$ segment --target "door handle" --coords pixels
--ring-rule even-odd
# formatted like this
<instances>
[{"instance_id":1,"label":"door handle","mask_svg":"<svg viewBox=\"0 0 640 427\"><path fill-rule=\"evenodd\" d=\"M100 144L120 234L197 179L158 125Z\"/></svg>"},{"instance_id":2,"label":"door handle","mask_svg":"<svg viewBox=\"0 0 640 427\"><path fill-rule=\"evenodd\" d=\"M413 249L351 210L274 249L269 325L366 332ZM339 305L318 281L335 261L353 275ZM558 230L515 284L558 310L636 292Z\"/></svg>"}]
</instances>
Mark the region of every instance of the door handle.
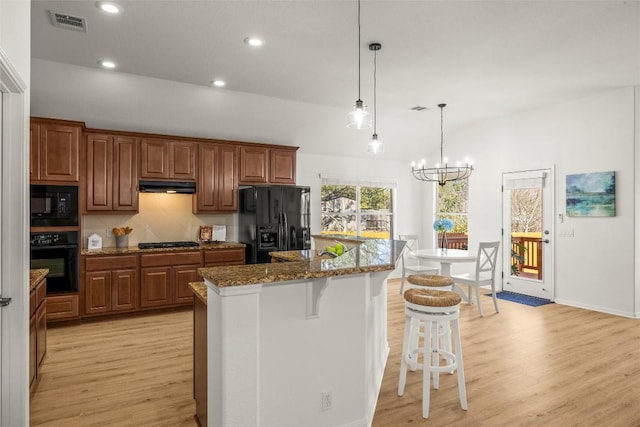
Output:
<instances>
[{"instance_id":1,"label":"door handle","mask_svg":"<svg viewBox=\"0 0 640 427\"><path fill-rule=\"evenodd\" d=\"M551 242L550 241L549 239L544 239L543 242L547 244Z\"/></svg>"},{"instance_id":2,"label":"door handle","mask_svg":"<svg viewBox=\"0 0 640 427\"><path fill-rule=\"evenodd\" d=\"M7 297L9 298L4 298L0 296L0 307L4 307L9 305L11 303L12 299L13 298Z\"/></svg>"}]
</instances>

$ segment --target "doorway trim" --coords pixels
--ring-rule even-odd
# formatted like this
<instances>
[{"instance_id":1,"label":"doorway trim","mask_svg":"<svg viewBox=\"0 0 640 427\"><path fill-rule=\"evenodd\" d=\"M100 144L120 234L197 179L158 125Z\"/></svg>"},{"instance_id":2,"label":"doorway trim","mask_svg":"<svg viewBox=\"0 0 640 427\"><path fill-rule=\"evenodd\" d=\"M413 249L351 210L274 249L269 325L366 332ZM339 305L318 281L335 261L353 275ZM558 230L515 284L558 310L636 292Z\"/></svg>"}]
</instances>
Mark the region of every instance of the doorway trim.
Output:
<instances>
[{"instance_id":1,"label":"doorway trim","mask_svg":"<svg viewBox=\"0 0 640 427\"><path fill-rule=\"evenodd\" d=\"M27 285L29 281L28 261L29 257L28 198L29 193L28 170L29 146L29 110L28 87L9 59L4 50L0 47L0 90L2 94L2 102L0 147L1 151L0 190L1 205L0 226L2 237L0 249L0 289L3 293L3 297L12 297L11 304L1 309L0 334L0 425L29 425L29 373L28 369L29 333L29 290Z\"/></svg>"},{"instance_id":2,"label":"doorway trim","mask_svg":"<svg viewBox=\"0 0 640 427\"><path fill-rule=\"evenodd\" d=\"M544 167L537 167L507 170L501 172L501 185L503 185L504 179L506 174L510 174L532 172L542 171L546 172L548 171L551 184L548 190L550 193L550 208L549 223L547 227L552 244L550 245L549 264L546 268L548 272L548 283L544 282L549 291L549 297L551 301L555 301L555 247L557 240L555 231L556 209L555 189L556 185L555 178L555 164ZM504 215L505 209L504 198L504 187L501 193L501 226L502 234L501 239L504 248L511 246L510 241L507 245L506 241L507 237L504 232L506 227L504 222L505 220ZM500 290L504 290L504 283L509 277L511 271L505 271L504 266L506 264L503 260L502 278L499 286Z\"/></svg>"}]
</instances>

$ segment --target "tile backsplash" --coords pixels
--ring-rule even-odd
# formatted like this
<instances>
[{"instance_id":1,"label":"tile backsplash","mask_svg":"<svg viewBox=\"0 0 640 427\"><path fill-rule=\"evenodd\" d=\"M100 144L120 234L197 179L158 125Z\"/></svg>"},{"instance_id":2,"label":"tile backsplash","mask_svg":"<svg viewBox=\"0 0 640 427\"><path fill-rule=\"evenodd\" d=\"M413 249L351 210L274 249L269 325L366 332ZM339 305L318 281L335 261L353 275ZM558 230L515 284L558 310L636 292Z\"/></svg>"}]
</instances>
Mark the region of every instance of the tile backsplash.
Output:
<instances>
[{"instance_id":1,"label":"tile backsplash","mask_svg":"<svg viewBox=\"0 0 640 427\"><path fill-rule=\"evenodd\" d=\"M190 240L197 241L200 225L227 225L226 241L237 241L237 214L200 214L196 215L192 213L192 195L155 193L139 193L139 213L134 215L84 215L82 221L82 246L86 249L88 236L95 233L101 236L103 247L115 247L115 237L110 230L115 227L129 227L133 229L129 236L129 246L136 246L141 242L179 241Z\"/></svg>"}]
</instances>

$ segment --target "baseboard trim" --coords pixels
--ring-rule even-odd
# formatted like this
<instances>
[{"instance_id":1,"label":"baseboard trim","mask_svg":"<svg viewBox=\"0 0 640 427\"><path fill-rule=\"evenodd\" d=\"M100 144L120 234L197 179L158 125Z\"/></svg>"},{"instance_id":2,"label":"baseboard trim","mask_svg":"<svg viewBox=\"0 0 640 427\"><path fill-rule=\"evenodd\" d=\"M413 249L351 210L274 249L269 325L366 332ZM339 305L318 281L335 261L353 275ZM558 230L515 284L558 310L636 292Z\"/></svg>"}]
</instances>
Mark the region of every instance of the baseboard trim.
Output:
<instances>
[{"instance_id":1,"label":"baseboard trim","mask_svg":"<svg viewBox=\"0 0 640 427\"><path fill-rule=\"evenodd\" d=\"M558 304L589 310L624 317L636 319L640 319L640 313L626 312L625 311L613 310L603 307L590 305L562 299L555 299L554 302Z\"/></svg>"}]
</instances>

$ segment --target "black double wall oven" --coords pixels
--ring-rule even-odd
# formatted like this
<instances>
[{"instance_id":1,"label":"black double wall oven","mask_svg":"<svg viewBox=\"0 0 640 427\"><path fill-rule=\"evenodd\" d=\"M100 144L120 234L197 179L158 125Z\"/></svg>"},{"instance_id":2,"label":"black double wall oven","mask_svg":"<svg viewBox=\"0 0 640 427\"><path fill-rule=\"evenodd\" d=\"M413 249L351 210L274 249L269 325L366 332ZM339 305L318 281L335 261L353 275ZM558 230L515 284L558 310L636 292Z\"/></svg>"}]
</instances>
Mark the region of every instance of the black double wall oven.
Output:
<instances>
[{"instance_id":1,"label":"black double wall oven","mask_svg":"<svg viewBox=\"0 0 640 427\"><path fill-rule=\"evenodd\" d=\"M47 275L47 295L74 292L78 292L79 260L78 229L78 186L46 185L30 185L30 224L32 228L30 235L30 269L46 268L50 271ZM34 227L43 230L34 232Z\"/></svg>"}]
</instances>

